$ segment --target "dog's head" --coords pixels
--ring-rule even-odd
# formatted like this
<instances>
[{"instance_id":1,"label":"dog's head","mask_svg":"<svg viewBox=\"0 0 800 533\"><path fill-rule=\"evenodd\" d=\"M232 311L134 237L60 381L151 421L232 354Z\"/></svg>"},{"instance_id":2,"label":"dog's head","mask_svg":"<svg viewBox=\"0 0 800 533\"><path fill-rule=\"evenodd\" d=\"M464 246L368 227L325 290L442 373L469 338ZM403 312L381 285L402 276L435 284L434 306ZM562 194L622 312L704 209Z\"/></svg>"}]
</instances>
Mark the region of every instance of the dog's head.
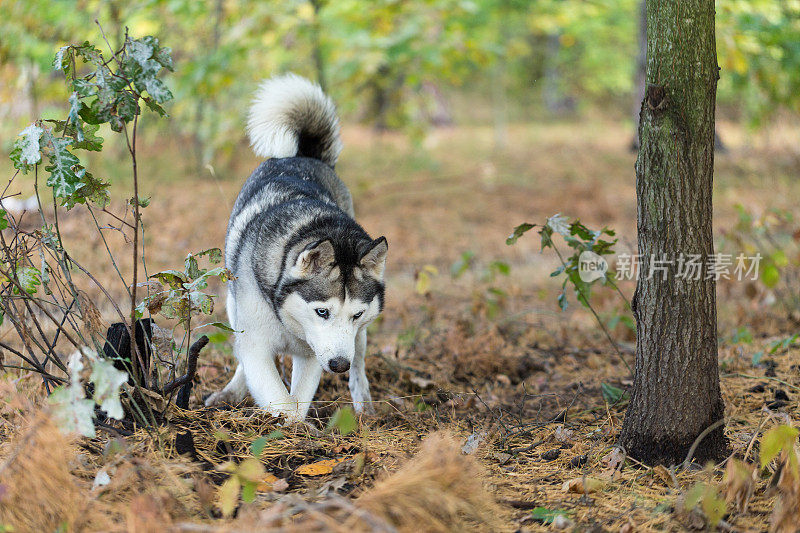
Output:
<instances>
[{"instance_id":1,"label":"dog's head","mask_svg":"<svg viewBox=\"0 0 800 533\"><path fill-rule=\"evenodd\" d=\"M355 346L357 334L376 318L383 308L384 294L384 270L388 245L384 236L374 240L364 239L342 245L335 245L331 238L312 242L293 251L287 258L286 282L282 284L282 302L278 307L279 318L291 332L309 345L324 370L340 373L349 369L355 355Z\"/></svg>"}]
</instances>

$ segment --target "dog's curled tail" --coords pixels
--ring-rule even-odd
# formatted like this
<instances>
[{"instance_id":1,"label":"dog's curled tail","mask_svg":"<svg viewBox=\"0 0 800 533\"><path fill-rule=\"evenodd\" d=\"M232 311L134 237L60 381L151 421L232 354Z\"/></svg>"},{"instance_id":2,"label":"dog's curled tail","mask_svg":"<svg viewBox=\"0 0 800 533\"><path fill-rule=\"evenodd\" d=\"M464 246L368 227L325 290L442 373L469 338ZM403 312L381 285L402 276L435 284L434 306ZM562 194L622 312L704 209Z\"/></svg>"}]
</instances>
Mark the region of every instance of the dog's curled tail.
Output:
<instances>
[{"instance_id":1,"label":"dog's curled tail","mask_svg":"<svg viewBox=\"0 0 800 533\"><path fill-rule=\"evenodd\" d=\"M256 93L249 111L247 130L252 148L258 156L279 158L299 156L315 158L334 166L342 147L338 120L333 102L326 96L318 85L294 74L287 74L270 78L262 82Z\"/></svg>"}]
</instances>

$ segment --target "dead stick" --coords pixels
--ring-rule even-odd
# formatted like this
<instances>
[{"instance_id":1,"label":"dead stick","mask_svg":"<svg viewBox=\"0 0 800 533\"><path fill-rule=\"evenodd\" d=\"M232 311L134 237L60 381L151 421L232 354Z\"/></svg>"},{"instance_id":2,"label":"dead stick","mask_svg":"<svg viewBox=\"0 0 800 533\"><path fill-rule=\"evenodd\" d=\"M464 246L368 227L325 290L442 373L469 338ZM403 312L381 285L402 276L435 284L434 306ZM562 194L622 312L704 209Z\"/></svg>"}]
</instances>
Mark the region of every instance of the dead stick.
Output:
<instances>
[{"instance_id":1,"label":"dead stick","mask_svg":"<svg viewBox=\"0 0 800 533\"><path fill-rule=\"evenodd\" d=\"M162 396L167 396L176 389L192 381L196 372L197 365L197 361L200 351L208 344L209 340L207 336L203 335L196 341L189 348L186 374L170 382L164 386L161 392Z\"/></svg>"}]
</instances>

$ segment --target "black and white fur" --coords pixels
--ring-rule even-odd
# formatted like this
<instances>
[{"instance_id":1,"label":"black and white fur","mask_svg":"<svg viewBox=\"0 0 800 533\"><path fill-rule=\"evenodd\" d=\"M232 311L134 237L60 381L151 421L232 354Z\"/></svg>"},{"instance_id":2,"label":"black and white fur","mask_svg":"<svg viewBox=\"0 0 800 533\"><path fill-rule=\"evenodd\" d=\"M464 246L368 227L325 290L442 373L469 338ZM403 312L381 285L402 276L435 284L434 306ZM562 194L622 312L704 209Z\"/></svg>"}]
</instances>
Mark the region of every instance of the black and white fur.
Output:
<instances>
[{"instance_id":1,"label":"black and white fur","mask_svg":"<svg viewBox=\"0 0 800 533\"><path fill-rule=\"evenodd\" d=\"M322 371L350 372L349 386L356 411L369 410L371 399L365 371L366 327L382 311L384 298L384 268L388 242L383 237L374 240L355 222L351 194L333 170L341 148L338 121L333 103L318 86L293 74L267 80L259 87L249 113L248 132L255 153L267 158L246 181L233 207L226 237L226 264L235 277L228 285L227 310L235 335L234 353L239 363L234 375L224 389L209 396L205 405L240 402L249 390L258 406L293 423L304 419L317 389ZM291 391L287 392L274 362L281 352L293 357Z\"/></svg>"}]
</instances>

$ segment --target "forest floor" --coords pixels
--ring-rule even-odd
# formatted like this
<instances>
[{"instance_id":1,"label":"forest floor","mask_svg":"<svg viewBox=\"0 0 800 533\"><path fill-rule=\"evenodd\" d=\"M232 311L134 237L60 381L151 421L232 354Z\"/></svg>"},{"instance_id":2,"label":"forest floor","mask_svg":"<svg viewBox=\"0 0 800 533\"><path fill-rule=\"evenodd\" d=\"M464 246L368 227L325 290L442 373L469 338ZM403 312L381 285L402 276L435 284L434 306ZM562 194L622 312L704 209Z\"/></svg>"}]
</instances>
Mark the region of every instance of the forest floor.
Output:
<instances>
[{"instance_id":1,"label":"forest floor","mask_svg":"<svg viewBox=\"0 0 800 533\"><path fill-rule=\"evenodd\" d=\"M705 527L701 513L682 511L681 501L698 482L719 488L726 466L655 469L637 463L614 446L623 418L632 377L622 360L634 366L634 338L623 299L611 288L596 288L591 301L619 348L611 345L593 316L569 295L570 307L562 313L556 302L561 283L548 275L560 264L552 252L541 253L535 230L508 247L504 240L520 222L541 223L558 212L596 229L607 226L618 231L617 252L636 253L636 198L629 128L617 123L594 120L510 126L508 148L494 149L492 128L472 127L437 129L416 149L398 134L378 135L360 126L344 128L345 149L336 170L353 191L358 219L371 235L388 238L387 297L383 317L370 328L367 367L377 414L360 416L352 433L327 422L349 399L345 377L325 374L307 427L286 428L248 403L234 410L202 409L202 398L226 384L235 367L229 341L217 333L202 354L189 411L169 410L169 424L155 432L140 430L124 437L106 429L95 439L66 440L40 412L42 392L38 376L9 370L0 405L0 514L17 532L62 525L67 529L150 531L154 528L193 531L265 529L355 531L547 530L559 526L595 531L676 531ZM732 457L757 462L760 435L778 423L796 424L800 395L800 343L788 338L800 330L797 313L779 306L783 296L800 293L800 281L785 279L772 291L757 282L721 281L718 291L721 382ZM176 162L173 140L146 147L140 165L144 193L153 199L144 212L148 272L180 266L187 252L222 246L228 214L242 181L257 162L242 145L236 153L249 155L203 177ZM739 205L757 217L772 210L795 212L800 192L797 128L776 128L767 135L747 135L732 124L719 128L729 150L716 157L714 230L718 250L738 254L736 237L759 228L741 229ZM67 248L111 288L117 275L77 211L61 220ZM721 527L739 531L768 529L776 499L768 471L757 477L749 506L742 512L729 503ZM221 516L219 492L233 468L255 452L264 466L251 503L241 503L232 517ZM107 321L114 317L99 292L86 286ZM106 232L115 254L128 247L120 232ZM619 289L630 299L633 282L622 282ZM224 298L219 298L215 316L224 320Z\"/></svg>"}]
</instances>

